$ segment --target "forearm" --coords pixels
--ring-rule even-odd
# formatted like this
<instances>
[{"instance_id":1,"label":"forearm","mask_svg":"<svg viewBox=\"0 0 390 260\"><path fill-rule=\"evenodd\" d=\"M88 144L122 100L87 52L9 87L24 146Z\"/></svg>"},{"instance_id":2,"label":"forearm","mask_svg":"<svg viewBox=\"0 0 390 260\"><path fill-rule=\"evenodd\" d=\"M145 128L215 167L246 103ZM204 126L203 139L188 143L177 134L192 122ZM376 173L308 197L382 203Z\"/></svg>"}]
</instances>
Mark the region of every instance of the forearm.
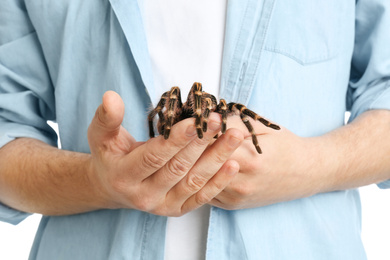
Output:
<instances>
[{"instance_id":1,"label":"forearm","mask_svg":"<svg viewBox=\"0 0 390 260\"><path fill-rule=\"evenodd\" d=\"M36 140L21 138L11 142L0 149L0 201L13 208L28 212L37 212L46 215L59 215L80 213L97 209L109 209L122 208L135 209L165 216L180 216L209 202L230 183L239 170L238 162L229 159L231 155L243 142L242 132L232 129L227 131L225 135L209 146L211 140L220 130L220 117L212 113L209 118L209 129L202 139L197 138L193 119L181 120L171 128L171 136L167 141L161 136L151 139L146 142L139 142L121 125L124 114L124 103L117 93L108 90L103 97L103 102L98 108L89 126L87 135L91 154L86 154L60 150Z\"/></svg>"},{"instance_id":2,"label":"forearm","mask_svg":"<svg viewBox=\"0 0 390 260\"><path fill-rule=\"evenodd\" d=\"M313 138L313 143L321 169L317 169L324 178L324 182L323 191L328 191L348 189L381 182L390 179L390 162L389 158L390 152L390 111L384 110L373 110L364 113L349 124L325 135L320 137Z\"/></svg>"},{"instance_id":3,"label":"forearm","mask_svg":"<svg viewBox=\"0 0 390 260\"><path fill-rule=\"evenodd\" d=\"M21 138L13 141L0 149L0 201L5 204L11 207L22 211L38 213L49 215L59 215L79 213L96 209L100 207L101 201L89 178L89 166L90 154L85 154L61 150L34 139Z\"/></svg>"}]
</instances>

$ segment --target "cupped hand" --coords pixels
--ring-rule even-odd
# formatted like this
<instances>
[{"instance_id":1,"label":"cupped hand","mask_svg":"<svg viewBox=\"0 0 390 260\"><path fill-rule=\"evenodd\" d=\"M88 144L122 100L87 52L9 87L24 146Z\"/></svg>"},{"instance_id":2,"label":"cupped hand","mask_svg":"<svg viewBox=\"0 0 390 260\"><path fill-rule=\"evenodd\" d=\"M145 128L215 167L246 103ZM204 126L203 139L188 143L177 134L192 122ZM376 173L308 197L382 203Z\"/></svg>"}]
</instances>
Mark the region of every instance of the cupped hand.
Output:
<instances>
[{"instance_id":1,"label":"cupped hand","mask_svg":"<svg viewBox=\"0 0 390 260\"><path fill-rule=\"evenodd\" d=\"M172 126L170 138L166 140L161 136L151 139L146 142L137 142L121 125L124 115L124 103L117 93L109 91L103 97L103 101L97 110L88 130L88 137L91 153L89 177L94 186L102 208L129 208L167 216L180 216L209 202L227 186L239 170L239 165L235 160L229 159L233 153L241 144L243 140L243 133L235 129L228 130L225 135L209 146L210 141L220 130L221 121L219 115L215 114L210 115L209 128L202 139L197 138L193 119L186 119Z\"/></svg>"},{"instance_id":2,"label":"cupped hand","mask_svg":"<svg viewBox=\"0 0 390 260\"><path fill-rule=\"evenodd\" d=\"M258 207L284 201L287 201L312 195L319 191L321 188L320 180L315 176L315 167L319 156L315 156L316 144L308 138L299 137L284 127L277 131L266 127L259 122L251 121L257 135L258 140L263 153L259 155L256 151L251 140L251 136L241 121L240 117L233 116L228 119L229 126L233 126L241 131L245 134L245 139L241 146L234 152L230 159L239 163L240 171L223 191L210 202L209 204L229 210Z\"/></svg>"}]
</instances>

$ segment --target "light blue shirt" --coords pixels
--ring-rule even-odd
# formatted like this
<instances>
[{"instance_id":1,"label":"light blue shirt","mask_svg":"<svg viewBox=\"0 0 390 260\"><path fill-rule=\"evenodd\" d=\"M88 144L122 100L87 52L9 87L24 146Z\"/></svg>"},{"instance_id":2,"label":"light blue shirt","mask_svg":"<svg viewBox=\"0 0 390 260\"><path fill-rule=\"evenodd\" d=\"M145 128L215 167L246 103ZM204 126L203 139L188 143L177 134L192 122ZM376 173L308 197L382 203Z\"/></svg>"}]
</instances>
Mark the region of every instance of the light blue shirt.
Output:
<instances>
[{"instance_id":1,"label":"light blue shirt","mask_svg":"<svg viewBox=\"0 0 390 260\"><path fill-rule=\"evenodd\" d=\"M374 0L324 0L320 1L304 0L285 1L281 0L229 0L228 5L220 94L225 99L246 104L252 109L301 136L315 136L324 134L343 125L345 111L351 111L351 120L368 109L390 109L390 1ZM126 107L123 125L137 140L148 140L146 116L149 108L157 102L160 94L155 91L141 13L136 0L13 0L2 1L0 11L0 147L18 137L33 137L57 146L57 136L46 124L47 120L57 120L63 149L88 153L87 129L104 92L110 89L119 93L125 101ZM207 259L241 259L360 260L366 258L360 235L361 223L360 201L357 189L320 194L307 198L251 209L228 211L215 207L211 208L207 246ZM163 259L166 218L134 210L104 210L69 216L43 217L29 259ZM0 220L16 224L29 215L1 205ZM390 187L390 182L384 182L379 187Z\"/></svg>"}]
</instances>

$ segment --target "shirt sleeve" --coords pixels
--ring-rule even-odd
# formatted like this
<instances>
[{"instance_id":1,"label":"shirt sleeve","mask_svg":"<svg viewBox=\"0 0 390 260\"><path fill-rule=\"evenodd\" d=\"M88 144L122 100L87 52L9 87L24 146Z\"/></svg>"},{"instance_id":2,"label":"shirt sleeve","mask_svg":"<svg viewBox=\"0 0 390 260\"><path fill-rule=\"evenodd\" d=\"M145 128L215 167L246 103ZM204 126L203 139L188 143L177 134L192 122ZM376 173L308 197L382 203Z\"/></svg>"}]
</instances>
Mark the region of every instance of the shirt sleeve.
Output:
<instances>
[{"instance_id":1,"label":"shirt sleeve","mask_svg":"<svg viewBox=\"0 0 390 260\"><path fill-rule=\"evenodd\" d=\"M16 138L23 137L28 137L38 139L56 147L57 145L57 135L46 122L55 119L54 92L42 50L37 35L31 22L28 16L26 7L23 0L15 0L11 1L3 1L0 11L0 148ZM10 208L0 203L0 220L15 224L24 219L28 214Z\"/></svg>"},{"instance_id":2,"label":"shirt sleeve","mask_svg":"<svg viewBox=\"0 0 390 260\"><path fill-rule=\"evenodd\" d=\"M390 109L390 35L389 31L390 25L390 1L374 0L358 0L356 6L355 43L351 69L351 75L347 98L347 104L351 114L350 121L355 119L359 115L367 110L380 109ZM390 180L377 185L382 188L390 188Z\"/></svg>"}]
</instances>

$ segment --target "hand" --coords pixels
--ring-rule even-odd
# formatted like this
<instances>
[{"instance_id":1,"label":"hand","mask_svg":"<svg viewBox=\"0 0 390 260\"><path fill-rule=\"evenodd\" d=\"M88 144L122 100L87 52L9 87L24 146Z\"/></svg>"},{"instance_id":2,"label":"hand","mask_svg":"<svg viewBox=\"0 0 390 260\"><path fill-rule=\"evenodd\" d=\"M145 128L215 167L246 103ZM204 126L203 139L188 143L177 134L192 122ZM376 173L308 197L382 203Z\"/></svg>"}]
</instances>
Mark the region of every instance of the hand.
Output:
<instances>
[{"instance_id":1,"label":"hand","mask_svg":"<svg viewBox=\"0 0 390 260\"><path fill-rule=\"evenodd\" d=\"M99 106L88 130L88 136L91 152L91 157L89 177L96 188L96 192L105 208L132 208L159 215L174 216L180 216L209 202L227 186L239 169L238 163L233 160L229 159L233 152L239 147L243 140L243 135L239 130L231 129L209 147L209 143L220 130L221 121L219 115L215 114L210 115L209 129L201 140L197 138L193 119L186 119L172 126L170 138L166 140L161 136L151 139L146 142L137 142L121 125L124 114L124 104L118 94L109 91L103 97L103 103Z\"/></svg>"},{"instance_id":2,"label":"hand","mask_svg":"<svg viewBox=\"0 0 390 260\"><path fill-rule=\"evenodd\" d=\"M246 134L244 142L234 153L230 159L237 161L240 166L240 171L223 191L212 200L210 204L219 207L230 210L263 206L283 201L286 201L309 196L320 190L321 182L313 176L317 157L313 156L313 144L309 138L303 138L297 136L285 128L278 131L268 128L257 122L251 121L255 129L263 154L258 155L252 143L250 135L238 116L233 116L228 119L229 125L233 125L241 131Z\"/></svg>"}]
</instances>

